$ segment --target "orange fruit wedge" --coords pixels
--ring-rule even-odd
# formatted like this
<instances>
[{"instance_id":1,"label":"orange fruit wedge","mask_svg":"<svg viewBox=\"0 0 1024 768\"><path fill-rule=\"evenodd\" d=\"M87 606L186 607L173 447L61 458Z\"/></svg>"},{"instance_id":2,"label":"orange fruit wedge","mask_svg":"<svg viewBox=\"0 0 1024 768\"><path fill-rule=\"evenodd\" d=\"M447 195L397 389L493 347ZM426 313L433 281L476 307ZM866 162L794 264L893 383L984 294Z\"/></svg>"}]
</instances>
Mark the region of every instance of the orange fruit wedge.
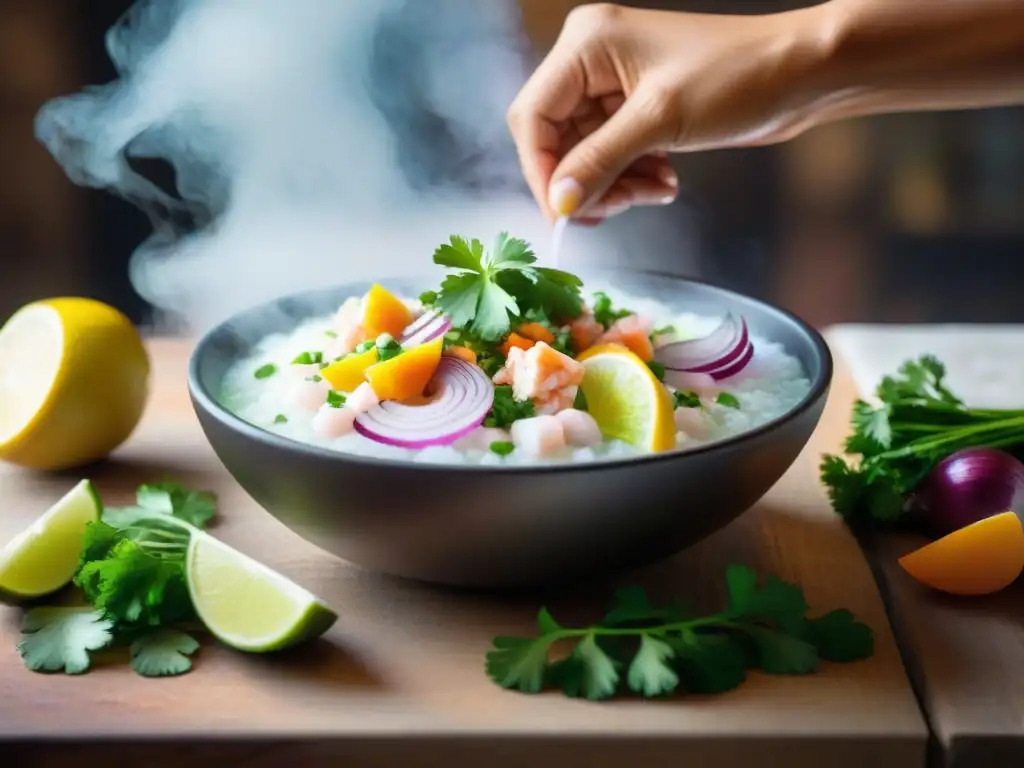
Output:
<instances>
[{"instance_id":1,"label":"orange fruit wedge","mask_svg":"<svg viewBox=\"0 0 1024 768\"><path fill-rule=\"evenodd\" d=\"M365 377L379 400L392 400L401 401L421 395L438 367L442 355L443 335L435 339L408 350L389 360L372 365L365 370Z\"/></svg>"},{"instance_id":2,"label":"orange fruit wedge","mask_svg":"<svg viewBox=\"0 0 1024 768\"><path fill-rule=\"evenodd\" d=\"M413 314L403 301L378 284L373 284L364 298L362 325L367 339L375 339L381 334L386 333L397 339L401 336L403 331L413 320Z\"/></svg>"},{"instance_id":3,"label":"orange fruit wedge","mask_svg":"<svg viewBox=\"0 0 1024 768\"><path fill-rule=\"evenodd\" d=\"M898 562L909 575L921 583L940 591L959 596L976 596L994 593L1011 584L1024 570L1024 528L1015 512L1006 512L982 520L945 536L900 558Z\"/></svg>"}]
</instances>

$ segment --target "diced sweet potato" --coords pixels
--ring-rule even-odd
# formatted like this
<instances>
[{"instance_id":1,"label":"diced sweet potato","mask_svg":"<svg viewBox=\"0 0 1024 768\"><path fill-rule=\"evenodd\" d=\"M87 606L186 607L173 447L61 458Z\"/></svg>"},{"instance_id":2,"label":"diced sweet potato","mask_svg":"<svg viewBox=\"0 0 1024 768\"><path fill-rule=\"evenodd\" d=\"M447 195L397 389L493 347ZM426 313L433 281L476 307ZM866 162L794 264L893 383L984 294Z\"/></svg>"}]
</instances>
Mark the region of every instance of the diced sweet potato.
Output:
<instances>
[{"instance_id":1,"label":"diced sweet potato","mask_svg":"<svg viewBox=\"0 0 1024 768\"><path fill-rule=\"evenodd\" d=\"M511 349L516 348L524 350L530 349L536 342L528 338L522 336L515 332L511 332L499 348L503 355L507 357Z\"/></svg>"},{"instance_id":2,"label":"diced sweet potato","mask_svg":"<svg viewBox=\"0 0 1024 768\"><path fill-rule=\"evenodd\" d=\"M379 399L400 401L421 395L437 369L441 356L443 344L443 336L415 347L391 359L366 368L365 376Z\"/></svg>"},{"instance_id":3,"label":"diced sweet potato","mask_svg":"<svg viewBox=\"0 0 1024 768\"><path fill-rule=\"evenodd\" d=\"M520 336L535 342L544 342L550 345L555 341L555 336L550 330L540 323L534 322L531 322L520 325L515 332Z\"/></svg>"},{"instance_id":4,"label":"diced sweet potato","mask_svg":"<svg viewBox=\"0 0 1024 768\"><path fill-rule=\"evenodd\" d=\"M401 337L403 331L413 321L413 315L410 309L400 300L380 285L374 284L363 299L363 316L361 325L367 339L376 339L381 333L387 333L396 339Z\"/></svg>"},{"instance_id":5,"label":"diced sweet potato","mask_svg":"<svg viewBox=\"0 0 1024 768\"><path fill-rule=\"evenodd\" d=\"M334 390L342 392L352 392L366 380L365 371L371 366L378 362L378 353L376 347L372 348L365 352L345 357L332 363L320 371L320 375L329 383Z\"/></svg>"}]
</instances>

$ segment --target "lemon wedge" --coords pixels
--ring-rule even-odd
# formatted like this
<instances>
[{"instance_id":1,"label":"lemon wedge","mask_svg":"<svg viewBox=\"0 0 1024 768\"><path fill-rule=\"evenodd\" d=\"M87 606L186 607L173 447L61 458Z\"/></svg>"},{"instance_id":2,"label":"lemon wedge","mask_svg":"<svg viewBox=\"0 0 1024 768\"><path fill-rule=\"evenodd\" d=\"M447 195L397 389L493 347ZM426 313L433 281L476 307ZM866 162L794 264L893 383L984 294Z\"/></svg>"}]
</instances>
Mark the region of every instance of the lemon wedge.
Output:
<instances>
[{"instance_id":1,"label":"lemon wedge","mask_svg":"<svg viewBox=\"0 0 1024 768\"><path fill-rule=\"evenodd\" d=\"M54 470L79 466L105 457L130 436L141 417L148 393L149 361L140 336L128 318L109 305L85 298L60 298L32 303L15 312L0 330L0 460L35 469Z\"/></svg>"},{"instance_id":2,"label":"lemon wedge","mask_svg":"<svg viewBox=\"0 0 1024 768\"><path fill-rule=\"evenodd\" d=\"M580 386L587 403L587 408L606 438L617 439L638 448L653 452L658 452L672 449L676 446L673 402L668 391L641 358L624 347L616 344L605 344L588 349L577 359L585 367L585 374Z\"/></svg>"},{"instance_id":3,"label":"lemon wedge","mask_svg":"<svg viewBox=\"0 0 1024 768\"><path fill-rule=\"evenodd\" d=\"M0 549L0 602L13 605L55 592L70 582L78 566L82 540L87 524L99 520L102 509L101 500L89 480L82 480L30 526Z\"/></svg>"},{"instance_id":4,"label":"lemon wedge","mask_svg":"<svg viewBox=\"0 0 1024 768\"><path fill-rule=\"evenodd\" d=\"M190 594L198 616L209 631L228 646L247 652L266 652L279 650L318 638L335 623L337 616L322 600L280 574L207 534L199 533L192 536L187 554L186 571Z\"/></svg>"}]
</instances>

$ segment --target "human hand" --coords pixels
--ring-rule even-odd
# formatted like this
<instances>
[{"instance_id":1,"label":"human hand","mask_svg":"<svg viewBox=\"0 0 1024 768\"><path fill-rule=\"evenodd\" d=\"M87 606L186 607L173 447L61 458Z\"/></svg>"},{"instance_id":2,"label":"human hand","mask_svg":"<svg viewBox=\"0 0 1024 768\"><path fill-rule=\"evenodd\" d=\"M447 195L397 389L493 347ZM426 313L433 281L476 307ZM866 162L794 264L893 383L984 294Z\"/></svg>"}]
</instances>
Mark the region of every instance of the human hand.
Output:
<instances>
[{"instance_id":1,"label":"human hand","mask_svg":"<svg viewBox=\"0 0 1024 768\"><path fill-rule=\"evenodd\" d=\"M556 44L509 108L508 121L526 179L539 205L550 219L567 214L589 223L615 215L635 205L668 204L676 198L679 180L667 159L667 152L759 145L785 140L807 127L809 94L804 92L805 81L815 66L822 33L818 7L768 16L709 15L632 9L609 4L582 5L570 13Z\"/></svg>"}]
</instances>

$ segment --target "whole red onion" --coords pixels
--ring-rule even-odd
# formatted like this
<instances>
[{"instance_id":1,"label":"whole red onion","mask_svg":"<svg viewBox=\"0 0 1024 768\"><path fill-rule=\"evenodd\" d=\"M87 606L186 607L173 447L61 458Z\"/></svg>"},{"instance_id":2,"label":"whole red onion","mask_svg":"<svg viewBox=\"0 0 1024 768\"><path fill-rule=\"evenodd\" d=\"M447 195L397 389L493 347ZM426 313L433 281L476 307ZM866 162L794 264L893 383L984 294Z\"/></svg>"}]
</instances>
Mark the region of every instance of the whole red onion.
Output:
<instances>
[{"instance_id":1,"label":"whole red onion","mask_svg":"<svg viewBox=\"0 0 1024 768\"><path fill-rule=\"evenodd\" d=\"M975 447L961 450L948 456L936 465L914 493L918 506L923 510L925 523L943 536L986 518L1009 511L1024 512L1024 464L1004 451L983 447Z\"/></svg>"}]
</instances>

